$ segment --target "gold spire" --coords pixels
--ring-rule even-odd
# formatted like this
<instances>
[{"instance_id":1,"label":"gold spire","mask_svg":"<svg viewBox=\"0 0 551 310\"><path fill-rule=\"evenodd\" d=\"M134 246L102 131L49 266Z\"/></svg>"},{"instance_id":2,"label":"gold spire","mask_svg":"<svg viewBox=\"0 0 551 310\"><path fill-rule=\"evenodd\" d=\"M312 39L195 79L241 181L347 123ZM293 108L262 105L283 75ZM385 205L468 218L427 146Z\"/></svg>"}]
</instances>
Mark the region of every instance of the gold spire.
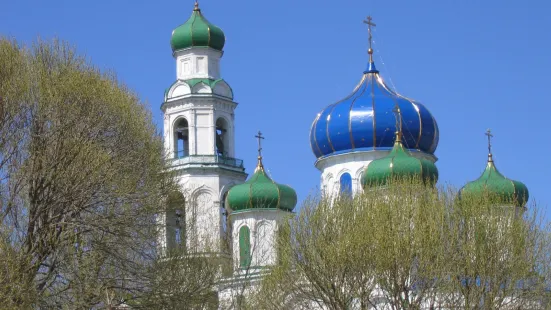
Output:
<instances>
[{"instance_id":1,"label":"gold spire","mask_svg":"<svg viewBox=\"0 0 551 310\"><path fill-rule=\"evenodd\" d=\"M194 10L195 11L199 11L200 12L199 4L197 0L195 1Z\"/></svg>"},{"instance_id":2,"label":"gold spire","mask_svg":"<svg viewBox=\"0 0 551 310\"><path fill-rule=\"evenodd\" d=\"M487 129L486 133L485 134L488 138L488 161L489 163L493 162L492 153L492 147L491 140L493 137L493 136L490 129Z\"/></svg>"},{"instance_id":3,"label":"gold spire","mask_svg":"<svg viewBox=\"0 0 551 310\"><path fill-rule=\"evenodd\" d=\"M363 21L364 23L368 25L369 43L369 50L368 48L369 60L371 64L373 61L373 56L372 58L373 53L372 44L372 27L375 27L376 25L376 24L372 22L372 17L370 16L368 16L366 20Z\"/></svg>"},{"instance_id":4,"label":"gold spire","mask_svg":"<svg viewBox=\"0 0 551 310\"><path fill-rule=\"evenodd\" d=\"M398 142L401 143L402 141L402 120L401 111L397 103L396 103L394 108L393 111L395 113L396 119L396 141L394 142Z\"/></svg>"},{"instance_id":5,"label":"gold spire","mask_svg":"<svg viewBox=\"0 0 551 310\"><path fill-rule=\"evenodd\" d=\"M262 151L261 140L265 139L265 137L263 137L261 131L258 131L258 134L254 136L256 137L258 141L258 162L257 166L254 171L255 173L260 170L263 171L264 171L264 169L262 161Z\"/></svg>"}]
</instances>

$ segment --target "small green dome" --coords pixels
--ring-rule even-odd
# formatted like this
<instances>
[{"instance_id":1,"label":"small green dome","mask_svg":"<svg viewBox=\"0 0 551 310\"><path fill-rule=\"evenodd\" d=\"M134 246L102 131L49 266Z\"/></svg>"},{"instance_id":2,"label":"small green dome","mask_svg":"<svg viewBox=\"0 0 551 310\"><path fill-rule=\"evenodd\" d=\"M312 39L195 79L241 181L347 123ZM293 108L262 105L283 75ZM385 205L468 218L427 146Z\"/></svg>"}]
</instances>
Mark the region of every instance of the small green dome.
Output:
<instances>
[{"instance_id":1,"label":"small green dome","mask_svg":"<svg viewBox=\"0 0 551 310\"><path fill-rule=\"evenodd\" d=\"M467 183L460 191L460 196L471 195L481 195L486 191L491 194L495 194L499 200L505 203L513 203L517 206L521 207L525 205L529 197L529 193L527 188L522 182L511 180L502 175L497 169L492 158L492 154L490 154L487 165L483 173L477 180Z\"/></svg>"},{"instance_id":2,"label":"small green dome","mask_svg":"<svg viewBox=\"0 0 551 310\"><path fill-rule=\"evenodd\" d=\"M434 184L438 179L438 170L434 163L426 159L420 159L412 156L405 150L401 141L401 135L397 134L396 140L392 150L387 156L373 161L369 163L361 178L362 187L382 186L386 185L390 178L415 177L419 177L424 181L428 181Z\"/></svg>"},{"instance_id":3,"label":"small green dome","mask_svg":"<svg viewBox=\"0 0 551 310\"><path fill-rule=\"evenodd\" d=\"M280 209L288 211L292 211L297 203L297 196L295 191L289 186L276 183L267 175L262 164L261 157L259 157L259 162L254 174L245 183L232 187L229 191L227 197L226 204L232 211L236 211L250 209Z\"/></svg>"},{"instance_id":4,"label":"small green dome","mask_svg":"<svg viewBox=\"0 0 551 310\"><path fill-rule=\"evenodd\" d=\"M208 22L208 20L202 15L197 2L190 18L183 24L173 30L171 40L171 45L173 52L192 47L209 47L217 50L222 51L225 43L225 36L222 30L216 26Z\"/></svg>"}]
</instances>

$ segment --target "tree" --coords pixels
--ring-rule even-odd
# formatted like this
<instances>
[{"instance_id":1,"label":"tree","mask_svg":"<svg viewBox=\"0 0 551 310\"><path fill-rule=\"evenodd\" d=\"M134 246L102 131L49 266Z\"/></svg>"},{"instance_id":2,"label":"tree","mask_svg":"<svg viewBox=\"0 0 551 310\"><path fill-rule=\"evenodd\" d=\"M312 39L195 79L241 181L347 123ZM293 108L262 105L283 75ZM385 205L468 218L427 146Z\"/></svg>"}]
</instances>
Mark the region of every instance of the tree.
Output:
<instances>
[{"instance_id":1,"label":"tree","mask_svg":"<svg viewBox=\"0 0 551 310\"><path fill-rule=\"evenodd\" d=\"M0 207L2 218L6 218L9 210L14 203L3 194L9 190L6 178L12 164L19 161L18 146L24 138L22 130L27 124L27 120L23 116L27 111L25 106L20 107L11 103L21 101L25 95L25 89L28 82L28 72L21 69L26 67L26 60L24 56L16 46L15 42L0 39L0 150L0 177ZM23 272L30 263L18 246L12 243L13 226L1 225L0 230L0 263L2 267L0 271L0 280L2 284L0 291L0 303L7 308L29 307L36 301L35 297L34 286L29 284L29 280L24 277Z\"/></svg>"},{"instance_id":2,"label":"tree","mask_svg":"<svg viewBox=\"0 0 551 310\"><path fill-rule=\"evenodd\" d=\"M183 249L176 249L154 263L151 269L151 289L135 306L146 309L218 309L218 296L214 289L220 277L220 265L224 259L217 257L211 257L200 254L195 255L191 255L184 253Z\"/></svg>"},{"instance_id":3,"label":"tree","mask_svg":"<svg viewBox=\"0 0 551 310\"><path fill-rule=\"evenodd\" d=\"M157 219L159 224L159 233L166 238L164 242L160 242L158 250L159 256L148 268L148 288L141 297L131 304L133 308L146 309L218 309L218 298L215 288L222 275L222 268L229 264L227 256L219 255L220 245L211 239L198 237L198 233L190 233L188 231L207 224L198 222L193 210L193 203L199 203L195 201L186 201L186 197L190 197L195 188L188 188L184 190L170 193L166 199L166 203Z\"/></svg>"},{"instance_id":4,"label":"tree","mask_svg":"<svg viewBox=\"0 0 551 310\"><path fill-rule=\"evenodd\" d=\"M538 215L536 206L532 204L528 212L523 208L512 206L514 201L504 201L489 192L481 196L469 196L456 200L448 215L448 247L450 264L448 270L450 276L440 297L445 306L460 305L464 309L482 308L487 309L548 309L549 272L550 237L548 227L542 226L541 219Z\"/></svg>"},{"instance_id":5,"label":"tree","mask_svg":"<svg viewBox=\"0 0 551 310\"><path fill-rule=\"evenodd\" d=\"M384 188L367 190L352 199L346 198L310 200L303 205L297 217L281 228L278 239L279 263L264 280L258 293L252 301L257 308L282 309L293 307L299 309L454 309L512 309L532 307L536 309L545 309L549 277L549 234L536 220L535 205L524 215L524 209L503 206L491 195L457 198L457 192L450 188L434 188L416 180L396 179Z\"/></svg>"},{"instance_id":6,"label":"tree","mask_svg":"<svg viewBox=\"0 0 551 310\"><path fill-rule=\"evenodd\" d=\"M374 219L368 217L362 218L355 217L353 208L358 206L355 201L346 198L333 200L327 199L313 199L304 204L295 219L280 227L280 232L277 240L278 264L264 281L260 292L253 302L260 304L259 308L272 309L297 308L308 309L312 308L349 309L360 299L366 307L375 302L370 299L375 288L374 256L370 248L374 239L374 234L362 234L360 223L372 227L369 222ZM371 268L363 268L371 264Z\"/></svg>"},{"instance_id":7,"label":"tree","mask_svg":"<svg viewBox=\"0 0 551 310\"><path fill-rule=\"evenodd\" d=\"M68 304L72 308L89 308L106 306L106 299L118 302L131 300L148 288L146 271L155 259L156 227L153 215L159 211L160 203L172 186L171 175L165 172L162 140L155 128L147 107L111 74L102 73L66 44L55 41L51 43L38 42L31 48L25 48L10 40L0 39L0 225L2 260L9 260L8 266L19 265L17 269L5 268L1 273L0 299L4 302L21 307L27 303L15 288L32 289L33 302L37 307L60 308Z\"/></svg>"}]
</instances>

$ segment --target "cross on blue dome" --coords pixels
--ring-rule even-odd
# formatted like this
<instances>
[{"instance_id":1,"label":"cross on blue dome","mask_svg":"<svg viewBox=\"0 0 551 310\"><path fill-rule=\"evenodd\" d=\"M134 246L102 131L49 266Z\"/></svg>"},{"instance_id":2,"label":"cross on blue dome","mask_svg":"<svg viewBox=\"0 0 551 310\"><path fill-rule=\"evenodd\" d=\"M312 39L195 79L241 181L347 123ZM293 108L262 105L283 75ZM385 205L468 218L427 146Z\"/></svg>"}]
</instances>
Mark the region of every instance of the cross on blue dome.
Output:
<instances>
[{"instance_id":1,"label":"cross on blue dome","mask_svg":"<svg viewBox=\"0 0 551 310\"><path fill-rule=\"evenodd\" d=\"M437 122L429 111L423 104L399 94L386 85L375 66L372 56L373 51L371 47L371 26L375 26L368 17L370 47L368 52L370 56L369 64L360 81L352 93L344 99L328 106L319 113L311 126L310 141L313 152L317 158L357 151L390 150L394 145L396 126L393 110L397 105L401 111L402 121L402 143L408 150L415 150L430 154L434 153L438 145L439 133Z\"/></svg>"}]
</instances>

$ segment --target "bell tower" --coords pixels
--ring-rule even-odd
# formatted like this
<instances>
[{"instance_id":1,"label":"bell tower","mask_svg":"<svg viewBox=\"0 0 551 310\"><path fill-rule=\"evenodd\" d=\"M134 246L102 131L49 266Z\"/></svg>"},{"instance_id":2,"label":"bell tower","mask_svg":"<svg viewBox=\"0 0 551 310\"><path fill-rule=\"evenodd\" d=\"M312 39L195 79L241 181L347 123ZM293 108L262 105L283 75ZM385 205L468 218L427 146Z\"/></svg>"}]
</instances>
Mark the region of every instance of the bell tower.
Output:
<instances>
[{"instance_id":1,"label":"bell tower","mask_svg":"<svg viewBox=\"0 0 551 310\"><path fill-rule=\"evenodd\" d=\"M164 101L161 107L164 118L164 144L171 169L177 176L180 192L172 196L177 198L167 202L167 212L159 219L164 223L160 243L166 249L181 247L190 253L199 252L210 252L217 253L226 251L228 231L224 201L228 189L234 185L243 183L247 177L242 160L235 158L235 140L234 111L238 104L233 101L233 92L229 85L220 75L219 65L225 40L223 30L205 20L196 2L190 18L172 32L171 45L176 64L176 80L165 92Z\"/></svg>"}]
</instances>

